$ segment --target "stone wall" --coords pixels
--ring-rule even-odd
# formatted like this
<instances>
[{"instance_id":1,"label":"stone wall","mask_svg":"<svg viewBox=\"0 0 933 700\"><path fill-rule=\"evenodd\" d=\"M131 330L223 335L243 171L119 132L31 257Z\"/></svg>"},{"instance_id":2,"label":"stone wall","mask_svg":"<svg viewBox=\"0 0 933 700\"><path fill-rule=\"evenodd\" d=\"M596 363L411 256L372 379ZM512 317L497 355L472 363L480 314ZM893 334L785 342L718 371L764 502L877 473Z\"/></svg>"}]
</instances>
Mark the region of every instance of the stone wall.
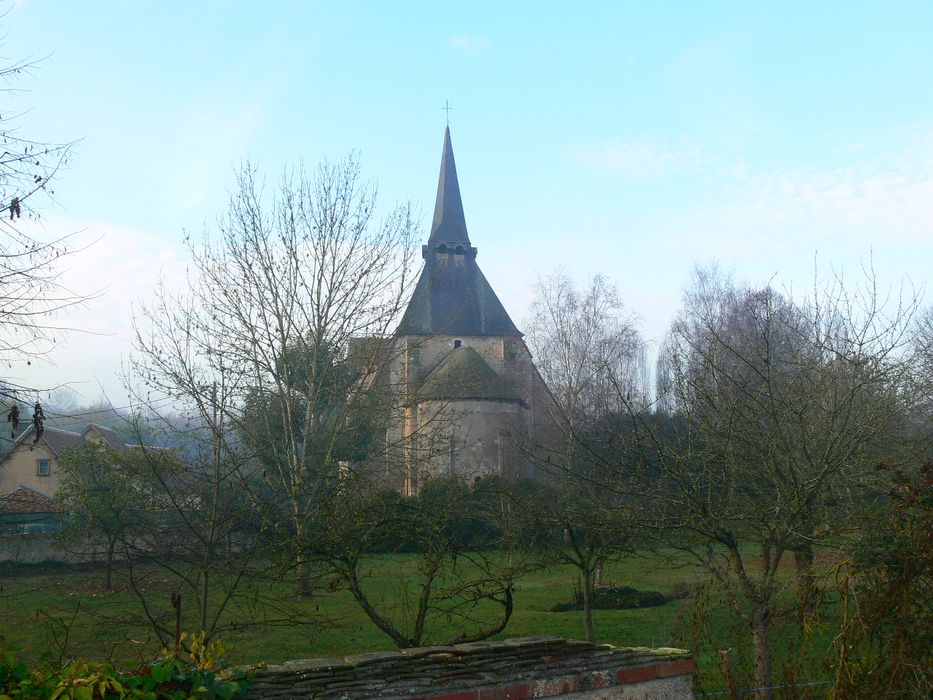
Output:
<instances>
[{"instance_id":1,"label":"stone wall","mask_svg":"<svg viewBox=\"0 0 933 700\"><path fill-rule=\"evenodd\" d=\"M426 477L456 473L471 483L476 477L492 474L515 478L535 476L535 467L527 455L533 446L542 446L562 436L560 409L535 368L527 345L519 337L445 336L406 336L399 338L384 380L387 386L400 390L398 403L406 407L404 413L394 414L387 422L386 444L401 444L413 436L428 444L419 459L411 459L403 474L394 474L392 487L407 495L415 495ZM452 398L412 402L425 378L454 350L457 342L476 351L483 359L521 399L520 404L506 401ZM443 448L449 441L450 449Z\"/></svg>"},{"instance_id":2,"label":"stone wall","mask_svg":"<svg viewBox=\"0 0 933 700\"><path fill-rule=\"evenodd\" d=\"M419 486L430 476L458 476L468 483L487 475L497 475L505 478L528 477L529 473L514 473L512 466L517 462L513 440L510 436L524 433L526 420L522 414L527 411L515 403L482 400L467 401L423 402L418 405L418 425L424 430L427 425L439 428L450 443L450 450L446 452L435 448L435 453L418 465L422 472L419 476Z\"/></svg>"},{"instance_id":3,"label":"stone wall","mask_svg":"<svg viewBox=\"0 0 933 700\"><path fill-rule=\"evenodd\" d=\"M379 652L349 656L345 658L299 660L267 667L258 673L247 696L254 699L277 698L370 698L436 700L518 700L556 697L595 700L677 700L693 698L692 678L696 663L685 651L673 649L618 648L553 637L529 637L494 642L418 648L394 652Z\"/></svg>"},{"instance_id":4,"label":"stone wall","mask_svg":"<svg viewBox=\"0 0 933 700\"><path fill-rule=\"evenodd\" d=\"M63 546L57 533L33 533L31 534L0 534L0 563L29 564L52 562L75 563L85 563L106 561L106 548L98 543L83 543Z\"/></svg>"}]
</instances>

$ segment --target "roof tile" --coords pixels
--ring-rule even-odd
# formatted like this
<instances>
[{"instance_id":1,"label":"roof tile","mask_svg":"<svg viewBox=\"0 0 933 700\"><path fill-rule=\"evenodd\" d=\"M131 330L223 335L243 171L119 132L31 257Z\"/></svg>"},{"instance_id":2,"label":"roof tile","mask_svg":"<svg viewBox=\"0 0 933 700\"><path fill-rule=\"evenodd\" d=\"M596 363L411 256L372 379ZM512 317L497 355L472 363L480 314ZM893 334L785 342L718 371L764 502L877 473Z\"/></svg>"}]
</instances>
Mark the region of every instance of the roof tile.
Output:
<instances>
[{"instance_id":1,"label":"roof tile","mask_svg":"<svg viewBox=\"0 0 933 700\"><path fill-rule=\"evenodd\" d=\"M439 400L444 399L457 400L467 399L521 401L520 397L511 384L497 373L472 347L462 346L453 350L428 376L417 393L417 398L421 400Z\"/></svg>"},{"instance_id":2,"label":"roof tile","mask_svg":"<svg viewBox=\"0 0 933 700\"><path fill-rule=\"evenodd\" d=\"M58 511L50 497L21 484L16 490L4 496L0 496L0 514L8 515L14 514L49 513Z\"/></svg>"}]
</instances>

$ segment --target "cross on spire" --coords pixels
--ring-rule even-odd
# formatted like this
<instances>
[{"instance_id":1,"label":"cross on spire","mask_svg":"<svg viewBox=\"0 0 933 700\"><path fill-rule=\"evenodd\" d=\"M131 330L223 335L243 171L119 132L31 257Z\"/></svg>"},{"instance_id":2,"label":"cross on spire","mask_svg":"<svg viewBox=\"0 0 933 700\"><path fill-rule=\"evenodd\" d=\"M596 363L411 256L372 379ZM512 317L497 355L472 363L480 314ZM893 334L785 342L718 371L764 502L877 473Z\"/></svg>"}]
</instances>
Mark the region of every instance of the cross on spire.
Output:
<instances>
[{"instance_id":1,"label":"cross on spire","mask_svg":"<svg viewBox=\"0 0 933 700\"><path fill-rule=\"evenodd\" d=\"M446 113L446 123L448 127L449 125L449 113L453 108L449 108L449 101L445 101L445 106L446 107L442 108Z\"/></svg>"}]
</instances>

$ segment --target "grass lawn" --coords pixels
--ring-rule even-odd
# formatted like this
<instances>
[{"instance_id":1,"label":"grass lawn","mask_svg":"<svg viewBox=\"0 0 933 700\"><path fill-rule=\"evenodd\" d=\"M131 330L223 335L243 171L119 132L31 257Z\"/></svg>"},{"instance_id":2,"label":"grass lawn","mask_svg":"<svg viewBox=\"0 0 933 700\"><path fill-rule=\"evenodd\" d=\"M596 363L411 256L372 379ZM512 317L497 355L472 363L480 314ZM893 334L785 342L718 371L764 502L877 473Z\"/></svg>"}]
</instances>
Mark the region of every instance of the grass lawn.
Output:
<instances>
[{"instance_id":1,"label":"grass lawn","mask_svg":"<svg viewBox=\"0 0 933 700\"><path fill-rule=\"evenodd\" d=\"M65 646L68 655L127 664L156 655L159 644L142 618L140 601L129 589L123 572L116 572L114 593L102 591L102 570L93 567L23 566L0 568L0 641L20 647L22 655L33 660ZM278 594L291 609L317 621L303 625L285 624L248 625L227 630L221 635L228 648L227 660L237 663L270 662L315 656L339 656L359 652L394 648L392 641L369 621L347 591L323 592L308 601L291 596L289 583L269 584L255 588L260 595ZM549 612L554 604L571 600L576 576L572 569L559 567L526 574L517 584L513 617L502 636L550 635L583 638L582 612ZM686 646L695 599L687 598L645 609L593 612L597 640L619 646ZM717 649L735 648L741 670L747 666L748 632L740 623L732 622L726 610L712 601L699 645L700 682L707 689L722 689ZM833 630L819 629L804 646L790 624L775 627L776 680L794 670L801 681L826 678L820 665ZM617 563L606 572L606 583L668 593L698 581L699 574L690 568L673 568L659 558L640 557ZM403 618L404 581L415 575L415 558L397 553L368 560L368 589L374 602L394 609L395 616ZM146 597L155 615L171 616L169 597L175 586L164 578L148 581ZM226 623L256 618L259 607L255 599L238 599L225 615ZM426 643L435 643L451 636L457 627L443 619L434 619ZM184 629L194 629L193 606L185 606ZM807 647L806 659L797 658L801 646ZM276 614L266 610L270 620Z\"/></svg>"}]
</instances>

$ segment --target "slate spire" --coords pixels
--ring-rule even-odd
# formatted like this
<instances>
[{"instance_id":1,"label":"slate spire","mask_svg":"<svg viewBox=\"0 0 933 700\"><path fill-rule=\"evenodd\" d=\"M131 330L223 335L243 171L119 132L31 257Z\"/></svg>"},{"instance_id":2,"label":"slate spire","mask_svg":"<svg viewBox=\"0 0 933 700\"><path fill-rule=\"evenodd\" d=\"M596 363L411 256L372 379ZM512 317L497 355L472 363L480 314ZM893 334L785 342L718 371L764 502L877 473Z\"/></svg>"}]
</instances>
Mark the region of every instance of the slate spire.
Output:
<instances>
[{"instance_id":1,"label":"slate spire","mask_svg":"<svg viewBox=\"0 0 933 700\"><path fill-rule=\"evenodd\" d=\"M445 132L434 216L428 244L452 243L470 245L465 219L450 136L449 125Z\"/></svg>"},{"instance_id":2,"label":"slate spire","mask_svg":"<svg viewBox=\"0 0 933 700\"><path fill-rule=\"evenodd\" d=\"M396 331L396 335L435 336L522 336L514 324L476 263L477 249L471 245L467 233L448 126L445 134L434 219L428 244L421 248L425 264L403 317Z\"/></svg>"}]
</instances>

